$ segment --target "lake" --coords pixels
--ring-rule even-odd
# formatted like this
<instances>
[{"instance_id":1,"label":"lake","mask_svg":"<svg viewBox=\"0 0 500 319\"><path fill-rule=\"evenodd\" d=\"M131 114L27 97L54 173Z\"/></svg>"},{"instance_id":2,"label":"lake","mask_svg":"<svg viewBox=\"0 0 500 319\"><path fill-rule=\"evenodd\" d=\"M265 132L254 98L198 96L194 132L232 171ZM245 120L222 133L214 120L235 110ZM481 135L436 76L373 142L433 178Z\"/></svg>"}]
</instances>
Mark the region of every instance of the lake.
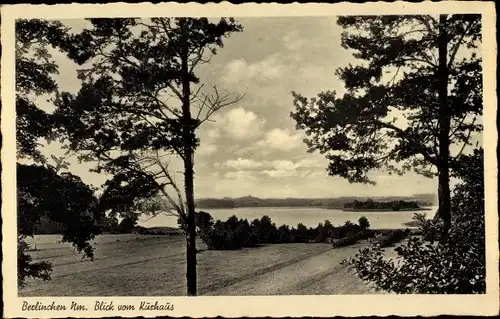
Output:
<instances>
[{"instance_id":1,"label":"lake","mask_svg":"<svg viewBox=\"0 0 500 319\"><path fill-rule=\"evenodd\" d=\"M246 208L223 209L200 209L209 213L215 219L224 221L235 214L240 219L247 219L250 221L268 215L271 219L278 227L284 224L296 227L299 222L308 227L314 227L328 219L335 226L342 225L348 220L357 223L359 217L363 216L367 217L372 228L382 228L386 229L407 227L403 224L410 221L415 212L425 213L428 218L432 218L436 211L437 207L429 207L430 210L416 211L407 211L359 212L345 211L333 209L328 209L309 207L244 207ZM146 227L157 227L161 226L178 227L176 217L172 216L159 215L144 222L139 222L139 225Z\"/></svg>"}]
</instances>

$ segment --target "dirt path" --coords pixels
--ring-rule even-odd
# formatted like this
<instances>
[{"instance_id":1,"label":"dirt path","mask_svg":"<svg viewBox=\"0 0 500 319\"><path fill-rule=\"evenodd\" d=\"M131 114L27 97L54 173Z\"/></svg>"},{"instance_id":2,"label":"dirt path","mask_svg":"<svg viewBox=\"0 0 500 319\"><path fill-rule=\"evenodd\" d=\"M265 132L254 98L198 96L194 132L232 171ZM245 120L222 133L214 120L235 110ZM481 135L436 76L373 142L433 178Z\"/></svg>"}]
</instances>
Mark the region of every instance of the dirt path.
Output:
<instances>
[{"instance_id":1,"label":"dirt path","mask_svg":"<svg viewBox=\"0 0 500 319\"><path fill-rule=\"evenodd\" d=\"M291 260L268 267L218 286L211 287L203 294L210 295L293 295L322 294L326 295L335 294L364 294L373 292L354 275L346 271L340 264L340 260L350 257L361 245L352 246L348 249L334 249L328 246L321 250L313 250L309 253L297 257Z\"/></svg>"}]
</instances>

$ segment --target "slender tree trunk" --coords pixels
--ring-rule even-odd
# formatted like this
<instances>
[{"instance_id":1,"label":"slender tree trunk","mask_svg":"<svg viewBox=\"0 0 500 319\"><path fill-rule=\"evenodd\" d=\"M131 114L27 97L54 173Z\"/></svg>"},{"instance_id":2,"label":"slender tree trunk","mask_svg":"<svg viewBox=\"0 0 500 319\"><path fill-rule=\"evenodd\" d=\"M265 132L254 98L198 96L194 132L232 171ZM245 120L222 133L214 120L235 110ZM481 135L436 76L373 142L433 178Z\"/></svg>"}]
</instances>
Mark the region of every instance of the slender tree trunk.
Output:
<instances>
[{"instance_id":1,"label":"slender tree trunk","mask_svg":"<svg viewBox=\"0 0 500 319\"><path fill-rule=\"evenodd\" d=\"M187 244L186 248L187 270L186 274L187 282L187 296L197 296L196 249L195 205L194 198L194 172L193 168L194 156L192 141L193 141L193 131L191 114L190 109L190 85L188 63L188 53L187 42L185 42L182 49L181 58L182 86L182 95L183 99L182 104L183 116L182 120L183 124L184 156L184 172L185 192L187 208ZM183 27L185 20L180 24Z\"/></svg>"},{"instance_id":2,"label":"slender tree trunk","mask_svg":"<svg viewBox=\"0 0 500 319\"><path fill-rule=\"evenodd\" d=\"M448 108L448 85L447 46L448 42L446 28L447 15L440 15L440 21L438 45L439 57L439 66L438 70L439 86L439 147L438 170L438 179L439 185L438 189L439 203L439 215L443 222L443 226L441 242L446 242L448 237L448 233L451 226L451 203L449 179L450 178L449 171L450 140L449 139L451 120Z\"/></svg>"}]
</instances>

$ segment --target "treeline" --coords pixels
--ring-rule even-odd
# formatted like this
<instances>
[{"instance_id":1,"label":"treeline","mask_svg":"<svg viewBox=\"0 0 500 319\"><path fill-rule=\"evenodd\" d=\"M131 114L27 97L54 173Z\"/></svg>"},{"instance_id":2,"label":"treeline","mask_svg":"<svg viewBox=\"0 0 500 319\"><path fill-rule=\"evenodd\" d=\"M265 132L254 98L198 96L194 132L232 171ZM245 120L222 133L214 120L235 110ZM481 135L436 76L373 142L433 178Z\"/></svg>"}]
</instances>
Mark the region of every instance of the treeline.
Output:
<instances>
[{"instance_id":1,"label":"treeline","mask_svg":"<svg viewBox=\"0 0 500 319\"><path fill-rule=\"evenodd\" d=\"M204 208L235 208L235 205L233 200L229 199L215 199L209 198L211 199L202 199L198 201L197 202L197 207Z\"/></svg>"},{"instance_id":2,"label":"treeline","mask_svg":"<svg viewBox=\"0 0 500 319\"><path fill-rule=\"evenodd\" d=\"M120 222L116 217L107 216L97 221L95 225L98 233L103 234L124 234L135 233L145 235L177 235L182 234L182 231L176 228L166 227L160 227L148 228L137 225L137 217L127 217L120 220ZM42 217L41 220L37 226L36 234L62 234L62 226L58 223L46 218Z\"/></svg>"},{"instance_id":3,"label":"treeline","mask_svg":"<svg viewBox=\"0 0 500 319\"><path fill-rule=\"evenodd\" d=\"M143 235L164 235L175 236L183 234L181 229L170 227L147 227L137 226L137 218L125 218L120 221L116 218L110 217L106 217L96 222L96 227L100 234L126 234L135 233ZM62 234L63 229L60 224L49 219L42 217L38 225L35 234Z\"/></svg>"},{"instance_id":4,"label":"treeline","mask_svg":"<svg viewBox=\"0 0 500 319\"><path fill-rule=\"evenodd\" d=\"M140 226L137 225L137 216L123 218L120 222L119 220L113 217L108 217L98 222L99 230L104 234L122 234L135 233L143 235L164 235L175 236L183 234L181 230L177 228L167 227L153 227L149 228Z\"/></svg>"},{"instance_id":5,"label":"treeline","mask_svg":"<svg viewBox=\"0 0 500 319\"><path fill-rule=\"evenodd\" d=\"M370 200L380 202L380 201L391 202L407 201L416 202L420 207L425 206L431 206L435 205L435 196L431 194L420 194L410 197L382 197L373 199L358 197L321 198L312 199L304 198L294 198L276 199L268 198L264 199L251 196L236 198L227 198L219 199L213 198L201 199L197 201L197 207L202 209L217 208L259 207L320 207L334 209L344 209L346 204L356 201Z\"/></svg>"},{"instance_id":6,"label":"treeline","mask_svg":"<svg viewBox=\"0 0 500 319\"><path fill-rule=\"evenodd\" d=\"M415 201L404 201L402 200L386 202L382 202L374 201L370 199L366 201L359 201L355 200L355 201L349 203L345 203L343 209L346 210L390 210L394 211L405 210L416 210L420 209L419 204Z\"/></svg>"},{"instance_id":7,"label":"treeline","mask_svg":"<svg viewBox=\"0 0 500 319\"><path fill-rule=\"evenodd\" d=\"M319 223L317 227L306 227L304 224L300 223L295 227L287 225L276 226L268 215L259 219L255 219L250 222L246 219L239 219L235 216L231 216L225 221L218 220L214 222L213 218L208 213L201 211L196 214L197 234L207 246L209 250L234 250L246 247L255 247L264 244L309 243L329 243L336 247L344 246L353 244L362 239L376 238L379 235L385 236L392 231L386 231L382 234L378 231L369 229L370 223L366 217L361 217L356 224L346 220L345 225L335 226L327 220L323 223ZM179 219L180 228L185 230L185 224Z\"/></svg>"}]
</instances>

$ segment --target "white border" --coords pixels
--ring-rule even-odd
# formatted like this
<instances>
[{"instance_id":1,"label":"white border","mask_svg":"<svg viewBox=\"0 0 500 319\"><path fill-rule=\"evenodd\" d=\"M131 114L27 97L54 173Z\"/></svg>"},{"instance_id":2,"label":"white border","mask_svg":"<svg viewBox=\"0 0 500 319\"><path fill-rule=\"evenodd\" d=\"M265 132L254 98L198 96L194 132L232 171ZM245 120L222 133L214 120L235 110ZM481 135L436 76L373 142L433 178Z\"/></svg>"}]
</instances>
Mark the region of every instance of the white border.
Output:
<instances>
[{"instance_id":1,"label":"white border","mask_svg":"<svg viewBox=\"0 0 500 319\"><path fill-rule=\"evenodd\" d=\"M496 150L497 134L495 122L497 105L496 90L496 56L495 11L493 2L469 1L406 3L376 3L354 4L349 3L327 4L251 4L233 5L228 3L203 5L194 3L186 4L167 3L154 5L149 3L137 4L79 4L57 5L6 5L1 7L2 23L1 36L3 51L1 63L1 79L2 107L1 126L3 138L2 159L2 180L3 258L2 267L5 317L34 317L38 318L116 316L128 317L139 316L173 316L208 317L219 316L230 317L253 316L324 316L399 315L403 316L452 314L469 315L491 315L499 313L498 226ZM21 307L23 300L46 303L54 301L67 304L73 301L83 304L92 309L96 300L138 304L139 297L78 297L62 298L39 297L17 298L16 251L16 224L15 133L14 19L19 18L44 18L61 19L91 17L134 17L143 16L229 16L238 17L261 16L323 16L359 14L427 14L450 13L483 13L484 114L485 182L487 249L487 293L483 295L373 295L297 296L235 297L140 297L141 301L169 302L174 304L174 310L167 312L81 312L68 311L62 312L22 312Z\"/></svg>"}]
</instances>

